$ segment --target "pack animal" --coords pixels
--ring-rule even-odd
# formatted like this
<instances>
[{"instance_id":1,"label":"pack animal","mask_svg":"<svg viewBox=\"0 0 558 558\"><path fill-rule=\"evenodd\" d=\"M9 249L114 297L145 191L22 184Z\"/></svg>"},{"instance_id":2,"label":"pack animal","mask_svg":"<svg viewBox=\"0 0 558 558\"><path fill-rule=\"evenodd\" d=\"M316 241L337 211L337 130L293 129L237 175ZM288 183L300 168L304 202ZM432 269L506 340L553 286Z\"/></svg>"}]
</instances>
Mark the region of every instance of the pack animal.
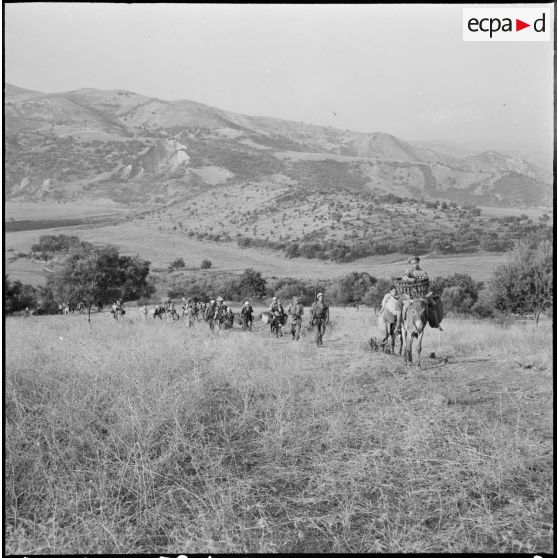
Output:
<instances>
[{"instance_id":1,"label":"pack animal","mask_svg":"<svg viewBox=\"0 0 558 558\"><path fill-rule=\"evenodd\" d=\"M395 354L395 346L396 340L398 337L400 341L398 354L402 355L403 339L401 333L396 333L396 317L390 313L385 311L378 314L378 327L381 337L379 347L382 348L384 353Z\"/></svg>"},{"instance_id":2,"label":"pack animal","mask_svg":"<svg viewBox=\"0 0 558 558\"><path fill-rule=\"evenodd\" d=\"M422 340L425 328L428 322L428 301L423 298L412 300L409 304L403 317L402 324L402 335L403 343L405 347L404 352L404 360L405 364L412 363L412 352L413 340L417 338L417 365L420 369L420 356L422 348Z\"/></svg>"}]
</instances>

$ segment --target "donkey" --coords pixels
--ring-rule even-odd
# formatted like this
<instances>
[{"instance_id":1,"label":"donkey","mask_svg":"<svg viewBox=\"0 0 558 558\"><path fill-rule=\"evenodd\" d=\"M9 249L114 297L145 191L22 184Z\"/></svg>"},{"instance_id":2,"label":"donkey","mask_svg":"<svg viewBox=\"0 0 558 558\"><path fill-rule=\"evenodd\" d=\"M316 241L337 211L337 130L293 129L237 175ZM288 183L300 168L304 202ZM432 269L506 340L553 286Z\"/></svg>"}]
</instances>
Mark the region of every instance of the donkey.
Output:
<instances>
[{"instance_id":1,"label":"donkey","mask_svg":"<svg viewBox=\"0 0 558 558\"><path fill-rule=\"evenodd\" d=\"M396 317L390 312L385 309L378 316L378 327L381 337L380 346L383 350L384 353L395 354L395 347L396 339L398 336L400 341L399 348L399 356L402 353L403 341L401 334L395 334L396 321Z\"/></svg>"},{"instance_id":2,"label":"donkey","mask_svg":"<svg viewBox=\"0 0 558 558\"><path fill-rule=\"evenodd\" d=\"M428 300L423 298L412 300L407 307L405 314L402 320L402 340L405 346L404 355L404 361L406 365L412 362L412 349L413 339L417 338L417 365L420 369L420 356L422 348L422 340L425 328L428 322Z\"/></svg>"}]
</instances>

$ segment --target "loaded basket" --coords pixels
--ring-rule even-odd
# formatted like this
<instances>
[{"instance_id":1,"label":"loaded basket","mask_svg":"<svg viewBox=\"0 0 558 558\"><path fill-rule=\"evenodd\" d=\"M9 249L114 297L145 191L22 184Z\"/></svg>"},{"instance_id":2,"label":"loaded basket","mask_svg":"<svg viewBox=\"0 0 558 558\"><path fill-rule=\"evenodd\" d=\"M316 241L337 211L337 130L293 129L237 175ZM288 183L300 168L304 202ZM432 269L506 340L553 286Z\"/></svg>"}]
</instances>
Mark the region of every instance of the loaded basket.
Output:
<instances>
[{"instance_id":1,"label":"loaded basket","mask_svg":"<svg viewBox=\"0 0 558 558\"><path fill-rule=\"evenodd\" d=\"M399 296L407 295L410 298L419 298L424 297L429 293L430 281L428 277L417 279L413 282L404 280L400 278L394 278L394 284Z\"/></svg>"}]
</instances>

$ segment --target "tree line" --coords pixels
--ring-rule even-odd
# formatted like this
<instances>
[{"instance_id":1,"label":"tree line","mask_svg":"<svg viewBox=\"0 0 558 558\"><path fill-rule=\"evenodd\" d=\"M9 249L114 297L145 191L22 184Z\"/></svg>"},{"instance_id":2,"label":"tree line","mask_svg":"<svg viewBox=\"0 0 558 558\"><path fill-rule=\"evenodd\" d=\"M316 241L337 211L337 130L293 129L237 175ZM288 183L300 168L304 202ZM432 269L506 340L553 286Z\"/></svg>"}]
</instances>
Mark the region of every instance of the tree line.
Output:
<instances>
[{"instance_id":1,"label":"tree line","mask_svg":"<svg viewBox=\"0 0 558 558\"><path fill-rule=\"evenodd\" d=\"M118 298L128 301L141 299L147 301L162 286L163 276L150 272L150 263L138 256L121 256L116 247L109 245L96 246L70 237L71 241L57 243L69 252L61 270L48 276L46 287L35 287L4 277L5 310L7 314L30 308L37 308L44 313L56 313L60 302L74 306L81 302L90 314L94 306L102 307ZM468 314L481 318L489 318L497 313L526 315L531 314L536 320L553 305L553 247L551 242L528 238L516 242L513 249L509 250L503 263L497 267L488 284L476 281L467 274L455 273L448 276L431 278L431 290L441 298L446 310L458 314ZM224 273L184 274L167 287L166 296L171 298L192 297L204 298L221 296L230 301L239 302L248 299L261 301L274 295L286 302L297 295L305 305L310 305L315 299L317 292L324 292L327 300L331 305L380 308L383 297L392 287L392 278L375 277L366 272L352 272L336 279L311 280L292 278L264 278L259 271L247 267L242 274Z\"/></svg>"}]
</instances>

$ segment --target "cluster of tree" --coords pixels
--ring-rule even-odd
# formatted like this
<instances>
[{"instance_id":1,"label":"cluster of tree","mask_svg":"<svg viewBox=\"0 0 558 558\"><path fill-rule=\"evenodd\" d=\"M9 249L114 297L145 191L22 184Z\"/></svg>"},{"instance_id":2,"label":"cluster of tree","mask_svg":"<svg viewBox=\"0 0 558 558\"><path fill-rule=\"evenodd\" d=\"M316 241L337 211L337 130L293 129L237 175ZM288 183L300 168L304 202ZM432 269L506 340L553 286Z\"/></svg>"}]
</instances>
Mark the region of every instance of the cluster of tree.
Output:
<instances>
[{"instance_id":1,"label":"cluster of tree","mask_svg":"<svg viewBox=\"0 0 558 558\"><path fill-rule=\"evenodd\" d=\"M27 309L39 312L45 314L56 313L58 310L58 305L54 299L50 288L42 286L35 287L28 284L22 284L20 280L11 281L7 275L4 278L4 310L6 314L20 312Z\"/></svg>"},{"instance_id":2,"label":"cluster of tree","mask_svg":"<svg viewBox=\"0 0 558 558\"><path fill-rule=\"evenodd\" d=\"M494 305L496 309L507 313L532 314L537 323L541 313L553 307L553 263L554 259L553 246L550 241L534 242L530 239L523 239L516 244L514 249L507 253L504 263L497 267L491 283L491 289L494 294Z\"/></svg>"},{"instance_id":3,"label":"cluster of tree","mask_svg":"<svg viewBox=\"0 0 558 558\"><path fill-rule=\"evenodd\" d=\"M138 257L121 256L115 246L97 246L84 242L70 245L70 251L62 270L49 276L46 287L37 288L4 278L5 313L11 313L30 308L38 308L44 312L57 311L57 301L72 305L83 303L90 313L92 306L106 304L118 298L129 300L150 297L155 291L155 285L149 279L150 263ZM534 236L516 242L513 249L509 251L503 264L498 266L488 287L465 274L457 273L444 277L436 277L431 280L431 291L441 297L446 311L461 314L470 314L483 318L492 316L496 312L519 314L532 314L536 320L553 305L553 243ZM297 295L306 306L315 300L317 292L325 292L327 301L332 305L353 306L367 305L379 309L384 296L392 287L392 279L376 278L365 272L352 272L333 280L306 280L290 278L274 278L268 282L259 271L247 267L242 274L214 273L183 277L168 289L167 294L172 298L186 296L203 298L221 296L228 300L238 301L276 296L286 302ZM210 260L205 260L207 268L212 266ZM482 290L485 295L482 300L479 295Z\"/></svg>"},{"instance_id":4,"label":"cluster of tree","mask_svg":"<svg viewBox=\"0 0 558 558\"><path fill-rule=\"evenodd\" d=\"M69 251L73 247L79 245L80 241L77 236L71 236L63 234L57 235L41 235L38 243L31 246L31 253L40 254L43 259L47 259L51 255L56 253Z\"/></svg>"},{"instance_id":5,"label":"cluster of tree","mask_svg":"<svg viewBox=\"0 0 558 558\"><path fill-rule=\"evenodd\" d=\"M101 306L111 302L118 298L129 300L151 295L156 288L147 281L150 263L137 256L133 257L119 255L117 248L109 245L97 246L84 242L72 242L69 246L69 254L61 270L48 276L46 287L36 287L22 284L19 280L11 281L6 275L4 288L6 313L12 313L29 308L44 313L57 313L59 303L72 306L83 303L87 309L89 318L93 305Z\"/></svg>"},{"instance_id":6,"label":"cluster of tree","mask_svg":"<svg viewBox=\"0 0 558 558\"><path fill-rule=\"evenodd\" d=\"M147 280L151 263L137 256L132 257L119 255L117 247L111 245L95 246L89 243L82 242L71 249L62 270L47 277L47 286L52 292L56 300L64 301L70 304L83 303L88 311L88 319L93 305L102 305L120 298L127 300L148 296L153 293L155 289Z\"/></svg>"},{"instance_id":7,"label":"cluster of tree","mask_svg":"<svg viewBox=\"0 0 558 558\"><path fill-rule=\"evenodd\" d=\"M215 273L185 277L174 281L167 289L167 296L171 298L196 297L204 300L208 298L220 296L228 300L239 302L248 298L262 299L268 294L267 283L260 272L247 267L242 274L224 273Z\"/></svg>"}]
</instances>

